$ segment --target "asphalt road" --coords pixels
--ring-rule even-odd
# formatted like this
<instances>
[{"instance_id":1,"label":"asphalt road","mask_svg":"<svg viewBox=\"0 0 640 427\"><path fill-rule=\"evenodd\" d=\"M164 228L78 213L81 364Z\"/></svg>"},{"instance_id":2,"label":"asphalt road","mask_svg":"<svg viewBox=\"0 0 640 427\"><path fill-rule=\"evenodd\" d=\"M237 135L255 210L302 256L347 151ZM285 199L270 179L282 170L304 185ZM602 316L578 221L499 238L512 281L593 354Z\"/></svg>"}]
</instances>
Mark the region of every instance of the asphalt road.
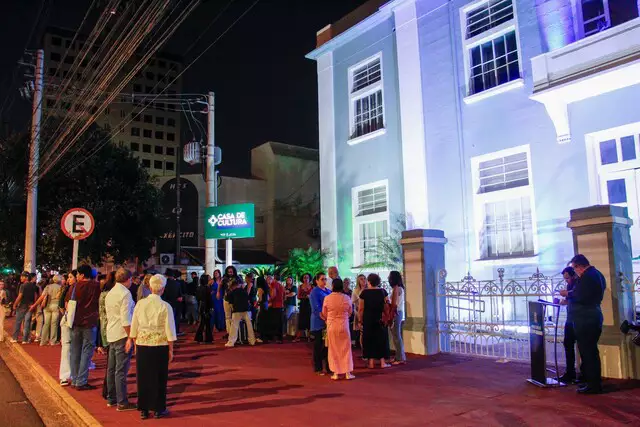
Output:
<instances>
[{"instance_id":1,"label":"asphalt road","mask_svg":"<svg viewBox=\"0 0 640 427\"><path fill-rule=\"evenodd\" d=\"M2 359L0 357L0 426L7 427L27 427L44 426L43 422L20 386ZM0 351L7 351L4 349L0 349Z\"/></svg>"}]
</instances>

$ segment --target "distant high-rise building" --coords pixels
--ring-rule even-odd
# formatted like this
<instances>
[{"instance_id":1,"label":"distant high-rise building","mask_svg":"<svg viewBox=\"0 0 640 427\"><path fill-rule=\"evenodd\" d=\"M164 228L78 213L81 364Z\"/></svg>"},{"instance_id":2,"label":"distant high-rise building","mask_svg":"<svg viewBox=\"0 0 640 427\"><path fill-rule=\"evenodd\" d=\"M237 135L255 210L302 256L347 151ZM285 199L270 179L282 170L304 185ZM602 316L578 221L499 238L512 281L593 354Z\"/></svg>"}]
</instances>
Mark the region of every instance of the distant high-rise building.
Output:
<instances>
[{"instance_id":1,"label":"distant high-rise building","mask_svg":"<svg viewBox=\"0 0 640 427\"><path fill-rule=\"evenodd\" d=\"M181 92L181 77L172 82L181 71L183 66L180 56L165 54L156 54L148 62L125 87L120 95L100 114L95 123L110 132L121 126L121 132L113 136L112 142L130 148L134 155L139 158L153 176L175 176L180 146L180 123L181 111L178 103L165 102L166 98ZM44 37L45 63L45 114L63 114L73 106L64 98L56 105L54 94L59 83L66 79L84 45L86 37L78 36L72 46L74 31L60 28L48 28ZM86 67L90 65L91 58L87 58L78 67L75 78L80 89L86 84ZM166 88L162 95L163 101L150 104L146 110L141 111L145 104L141 98L129 95L157 94ZM135 56L130 59L130 66L141 59ZM100 62L94 61L94 70L100 69ZM94 46L92 54L96 54L99 46Z\"/></svg>"}]
</instances>

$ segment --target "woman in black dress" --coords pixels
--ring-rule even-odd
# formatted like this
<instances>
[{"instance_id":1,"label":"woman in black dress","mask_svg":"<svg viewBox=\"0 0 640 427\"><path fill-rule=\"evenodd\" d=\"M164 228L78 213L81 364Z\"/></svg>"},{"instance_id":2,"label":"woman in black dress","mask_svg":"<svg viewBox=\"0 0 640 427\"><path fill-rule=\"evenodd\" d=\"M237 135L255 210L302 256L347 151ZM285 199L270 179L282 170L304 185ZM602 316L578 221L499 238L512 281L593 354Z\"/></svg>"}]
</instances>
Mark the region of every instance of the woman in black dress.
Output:
<instances>
[{"instance_id":1,"label":"woman in black dress","mask_svg":"<svg viewBox=\"0 0 640 427\"><path fill-rule=\"evenodd\" d=\"M261 277L256 278L258 312L257 317L257 325L258 337L255 341L260 343L269 341L269 329L270 325L268 313L269 301L269 288L263 275Z\"/></svg>"},{"instance_id":2,"label":"woman in black dress","mask_svg":"<svg viewBox=\"0 0 640 427\"><path fill-rule=\"evenodd\" d=\"M211 315L213 308L213 303L211 285L212 280L211 280L209 275L205 274L200 277L200 284L196 291L199 310L199 314L200 322L198 326L195 338L195 341L201 344L203 343L207 344L213 342Z\"/></svg>"},{"instance_id":3,"label":"woman in black dress","mask_svg":"<svg viewBox=\"0 0 640 427\"><path fill-rule=\"evenodd\" d=\"M302 283L298 289L299 309L297 330L294 342L299 342L303 331L309 340L310 334L311 308L309 296L313 287L311 282L313 281L311 274L305 273L302 277Z\"/></svg>"},{"instance_id":4,"label":"woman in black dress","mask_svg":"<svg viewBox=\"0 0 640 427\"><path fill-rule=\"evenodd\" d=\"M359 316L362 321L362 331L363 357L368 360L368 368L373 369L375 360L380 360L380 364L381 368L386 368L392 366L385 361L390 358L390 353L388 332L388 328L382 325L381 321L385 303L388 303L388 295L386 291L380 287L381 279L377 274L371 274L367 277L368 285L367 289L363 290L360 295L360 299Z\"/></svg>"}]
</instances>

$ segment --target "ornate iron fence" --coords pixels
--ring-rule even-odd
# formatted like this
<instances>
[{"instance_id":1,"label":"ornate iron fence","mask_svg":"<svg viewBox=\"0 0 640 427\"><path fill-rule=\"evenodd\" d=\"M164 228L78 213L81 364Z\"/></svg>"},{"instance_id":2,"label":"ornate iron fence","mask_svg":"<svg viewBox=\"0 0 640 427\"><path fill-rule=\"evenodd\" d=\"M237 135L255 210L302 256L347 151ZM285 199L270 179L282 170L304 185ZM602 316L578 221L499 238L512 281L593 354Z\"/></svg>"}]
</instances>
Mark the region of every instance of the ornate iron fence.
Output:
<instances>
[{"instance_id":1,"label":"ornate iron fence","mask_svg":"<svg viewBox=\"0 0 640 427\"><path fill-rule=\"evenodd\" d=\"M498 268L498 280L477 280L468 275L459 281L448 281L446 269L440 271L437 291L438 311L438 327L440 351L494 357L504 360L530 360L529 339L528 302L542 299L551 301L558 291L567 287L562 276L546 276L537 270L531 277L520 279L508 279L504 277L504 269ZM564 334L564 325L566 318L566 311L547 308L546 318L547 362L554 361L554 341L558 347L558 363L565 365L564 352L561 348ZM556 337L556 324L558 325Z\"/></svg>"}]
</instances>

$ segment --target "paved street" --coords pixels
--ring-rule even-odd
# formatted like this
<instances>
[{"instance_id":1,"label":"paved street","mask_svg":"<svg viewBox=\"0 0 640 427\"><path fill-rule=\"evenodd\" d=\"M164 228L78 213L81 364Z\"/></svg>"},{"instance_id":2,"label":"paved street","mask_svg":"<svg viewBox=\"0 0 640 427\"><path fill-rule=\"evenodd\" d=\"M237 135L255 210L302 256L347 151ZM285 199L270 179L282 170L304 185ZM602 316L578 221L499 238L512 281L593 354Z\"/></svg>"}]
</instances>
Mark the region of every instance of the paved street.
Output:
<instances>
[{"instance_id":1,"label":"paved street","mask_svg":"<svg viewBox=\"0 0 640 427\"><path fill-rule=\"evenodd\" d=\"M0 426L7 427L21 427L42 426L44 425L38 414L25 395L22 389L2 359L0 357Z\"/></svg>"},{"instance_id":2,"label":"paved street","mask_svg":"<svg viewBox=\"0 0 640 427\"><path fill-rule=\"evenodd\" d=\"M468 426L591 426L640 425L640 382L607 382L608 393L600 396L577 396L574 387L552 390L539 389L525 382L529 372L528 365L516 363L499 364L493 360L445 354L429 357L411 357L408 365L382 371L365 369L359 360L355 380L334 382L327 377L317 377L311 371L311 348L309 343L274 345L225 349L218 334L214 346L200 346L183 338L177 347L175 363L171 366L168 392L172 418L149 421L155 425L204 425L229 426L261 424L267 426ZM106 426L142 424L137 412L120 413L106 407L99 390L84 392L67 389L69 393L101 423ZM57 373L60 347L42 347L30 345L22 347L54 377ZM95 357L97 369L91 373L91 383L101 387L105 358ZM131 398L135 403L135 361L129 379Z\"/></svg>"}]
</instances>

